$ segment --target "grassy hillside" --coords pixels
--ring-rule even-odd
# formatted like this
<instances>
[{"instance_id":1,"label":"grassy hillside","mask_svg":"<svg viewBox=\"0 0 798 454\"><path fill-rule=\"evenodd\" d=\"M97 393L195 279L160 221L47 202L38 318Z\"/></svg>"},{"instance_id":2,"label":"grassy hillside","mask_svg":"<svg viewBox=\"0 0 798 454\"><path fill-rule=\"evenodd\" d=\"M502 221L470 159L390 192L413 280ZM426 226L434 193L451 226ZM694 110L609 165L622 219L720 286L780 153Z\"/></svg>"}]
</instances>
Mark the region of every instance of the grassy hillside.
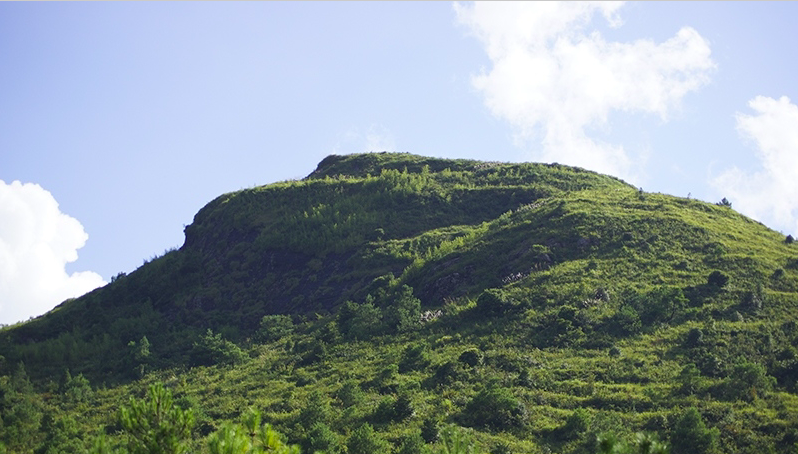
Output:
<instances>
[{"instance_id":1,"label":"grassy hillside","mask_svg":"<svg viewBox=\"0 0 798 454\"><path fill-rule=\"evenodd\" d=\"M194 449L203 450L203 438L252 406L291 440L310 450L325 433L325 451L355 451L345 443L366 422L398 452L412 452L408 440L421 434L433 445L435 428L454 424L471 434L480 450L496 452L595 452L597 435L610 432L629 440L639 430L670 441L675 452L793 452L798 438L798 326L798 245L725 206L641 191L617 179L562 165L491 163L427 158L404 154L329 156L305 180L284 182L222 195L200 210L186 230L186 243L86 296L66 302L44 316L0 331L2 439L13 452L46 451L59 443L85 447L99 431L123 441L114 410L131 395L140 396L148 383L165 382L181 407L195 409ZM706 426L705 444L684 441L691 407Z\"/></svg>"}]
</instances>

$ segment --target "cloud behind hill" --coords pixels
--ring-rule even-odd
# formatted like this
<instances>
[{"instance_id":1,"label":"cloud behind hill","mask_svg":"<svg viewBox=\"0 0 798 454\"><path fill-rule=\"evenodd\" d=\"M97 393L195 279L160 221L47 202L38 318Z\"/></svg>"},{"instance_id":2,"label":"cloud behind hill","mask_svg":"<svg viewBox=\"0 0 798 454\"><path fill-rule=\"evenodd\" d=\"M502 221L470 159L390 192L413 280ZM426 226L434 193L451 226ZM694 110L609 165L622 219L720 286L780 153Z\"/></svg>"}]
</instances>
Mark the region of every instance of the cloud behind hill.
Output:
<instances>
[{"instance_id":1,"label":"cloud behind hill","mask_svg":"<svg viewBox=\"0 0 798 454\"><path fill-rule=\"evenodd\" d=\"M709 44L696 30L685 26L673 37L661 43L646 39L629 42L609 42L592 26L594 17L600 13L612 28L622 25L618 11L622 4L617 2L543 2L521 3L477 2L466 5L455 3L456 17L483 45L492 67L472 77L472 85L484 96L484 103L494 115L509 122L517 133L518 142L533 149L535 159L570 164L631 179L640 173L646 149L631 153L620 144L609 143L590 136L592 130L610 127L608 118L613 112L655 114L665 121L686 94L706 84L714 67Z\"/></svg>"},{"instance_id":2,"label":"cloud behind hill","mask_svg":"<svg viewBox=\"0 0 798 454\"><path fill-rule=\"evenodd\" d=\"M752 144L761 168L753 172L744 171L734 165L712 179L712 186L731 200L735 209L768 225L794 234L798 232L798 106L785 96L778 99L762 96L757 96L748 103L754 114L736 113L736 127L741 136Z\"/></svg>"},{"instance_id":3,"label":"cloud behind hill","mask_svg":"<svg viewBox=\"0 0 798 454\"><path fill-rule=\"evenodd\" d=\"M11 324L44 313L67 298L76 297L105 284L101 276L93 272L76 272L68 275L65 265L78 259L77 250L84 246L88 237L80 222L60 211L58 204L52 194L37 184L14 182L7 184L0 179L0 323Z\"/></svg>"}]
</instances>

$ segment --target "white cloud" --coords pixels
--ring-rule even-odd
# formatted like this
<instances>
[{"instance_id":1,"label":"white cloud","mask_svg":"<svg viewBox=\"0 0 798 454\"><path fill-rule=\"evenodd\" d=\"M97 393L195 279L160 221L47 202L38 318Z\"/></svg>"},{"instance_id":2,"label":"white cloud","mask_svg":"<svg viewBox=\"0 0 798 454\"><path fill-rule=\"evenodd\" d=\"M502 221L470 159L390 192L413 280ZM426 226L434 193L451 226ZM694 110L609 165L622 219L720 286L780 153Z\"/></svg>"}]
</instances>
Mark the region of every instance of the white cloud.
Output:
<instances>
[{"instance_id":1,"label":"white cloud","mask_svg":"<svg viewBox=\"0 0 798 454\"><path fill-rule=\"evenodd\" d=\"M740 134L755 145L755 154L762 166L758 172L745 172L736 167L730 168L711 180L712 186L727 197L738 211L776 228L798 234L798 107L785 96L778 99L759 96L748 102L749 106L756 114L750 115L740 113L736 115L737 129Z\"/></svg>"},{"instance_id":2,"label":"white cloud","mask_svg":"<svg viewBox=\"0 0 798 454\"><path fill-rule=\"evenodd\" d=\"M79 296L93 289L105 284L101 276L93 272L78 272L68 275L64 265L77 259L77 250L84 246L88 236L77 220L60 212L58 204L50 193L37 184L21 184L18 180L8 185L0 179L0 323L9 324L43 314L67 298Z\"/></svg>"},{"instance_id":3,"label":"white cloud","mask_svg":"<svg viewBox=\"0 0 798 454\"><path fill-rule=\"evenodd\" d=\"M365 144L364 151L369 152L396 151L396 143L394 137L388 129L382 126L372 125L365 136Z\"/></svg>"},{"instance_id":4,"label":"white cloud","mask_svg":"<svg viewBox=\"0 0 798 454\"><path fill-rule=\"evenodd\" d=\"M397 150L396 142L392 133L385 127L381 125L373 124L364 132L360 132L359 128L353 128L340 136L337 144L333 149L333 153L338 154L378 152L387 151L392 152Z\"/></svg>"},{"instance_id":5,"label":"white cloud","mask_svg":"<svg viewBox=\"0 0 798 454\"><path fill-rule=\"evenodd\" d=\"M535 158L576 165L627 178L634 177L635 167L645 156L639 152L633 157L622 147L591 138L587 133L591 128L607 128L608 118L613 111L657 114L664 122L686 93L696 90L709 81L709 74L714 67L709 44L692 28L684 27L673 37L659 44L649 40L639 40L629 43L607 42L598 31L589 30L594 17L599 12L613 28L621 25L618 9L623 5L618 2L478 2L467 5L454 4L458 20L483 43L493 67L472 78L473 86L483 94L485 103L493 114L508 121L517 131L519 145L537 138L541 140Z\"/></svg>"}]
</instances>

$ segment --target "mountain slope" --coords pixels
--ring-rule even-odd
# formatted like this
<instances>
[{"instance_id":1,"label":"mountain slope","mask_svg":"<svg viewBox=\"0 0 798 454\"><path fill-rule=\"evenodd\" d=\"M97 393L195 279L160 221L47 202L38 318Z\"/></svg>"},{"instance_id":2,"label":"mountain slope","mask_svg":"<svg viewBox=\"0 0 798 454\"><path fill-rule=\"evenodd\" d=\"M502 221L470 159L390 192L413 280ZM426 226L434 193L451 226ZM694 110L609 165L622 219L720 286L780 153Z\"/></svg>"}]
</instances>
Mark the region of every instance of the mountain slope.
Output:
<instances>
[{"instance_id":1,"label":"mountain slope","mask_svg":"<svg viewBox=\"0 0 798 454\"><path fill-rule=\"evenodd\" d=\"M111 284L79 299L66 302L47 315L3 333L4 343L33 346L37 353L7 351L8 365L24 359L31 368L51 375L67 367L90 374L97 373L86 362L93 358L108 378L123 366L117 352L146 334L156 354L170 364L186 354L194 338L209 327L238 339L249 336L266 313L306 313L329 310L355 295L377 277L391 272L399 276L408 265L439 243L536 200L587 188L629 187L616 179L564 166L531 164L516 165L432 159L409 155L371 154L326 158L306 180L280 183L222 195L198 212L193 223L186 228L185 246L150 262L128 276L118 276Z\"/></svg>"},{"instance_id":2,"label":"mountain slope","mask_svg":"<svg viewBox=\"0 0 798 454\"><path fill-rule=\"evenodd\" d=\"M561 165L491 163L386 153L327 157L309 177L221 195L204 207L186 229L186 244L83 297L68 301L38 319L0 331L3 374L13 377L22 361L32 380L43 385L69 371L115 386L94 398L97 408L106 408L145 382L164 379L189 403L201 409L206 429L236 417L248 404L265 410L267 417L298 441L310 436L301 412L318 400L346 406L339 394L346 379L366 394L362 401L324 421L342 438L355 426L370 421L395 444L431 419L474 428L482 446L503 443L523 452L587 452L598 431L647 430L672 439L680 414L696 405L709 424L720 429L718 448L730 452L789 451L798 439L798 327L798 247L779 234L725 206L641 191L615 178ZM407 395L417 410L404 422L394 420L386 406ZM104 424L99 413L79 416L85 424ZM499 399L513 408L485 410L486 402Z\"/></svg>"}]
</instances>

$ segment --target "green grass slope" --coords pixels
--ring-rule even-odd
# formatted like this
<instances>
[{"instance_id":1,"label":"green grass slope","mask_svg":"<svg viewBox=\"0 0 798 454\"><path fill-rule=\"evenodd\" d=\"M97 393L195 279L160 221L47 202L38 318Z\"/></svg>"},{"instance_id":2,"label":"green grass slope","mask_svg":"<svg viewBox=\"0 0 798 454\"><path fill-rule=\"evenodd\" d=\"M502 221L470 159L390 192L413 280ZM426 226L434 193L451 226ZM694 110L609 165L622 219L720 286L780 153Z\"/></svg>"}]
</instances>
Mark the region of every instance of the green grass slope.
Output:
<instances>
[{"instance_id":1,"label":"green grass slope","mask_svg":"<svg viewBox=\"0 0 798 454\"><path fill-rule=\"evenodd\" d=\"M64 438L86 445L99 428L122 441L112 409L153 381L165 381L182 405L199 412L194 447L201 451L203 437L252 406L292 440L311 449L324 431L328 452L342 452L356 428L367 422L399 452L409 439L449 424L467 428L482 449L497 452L595 452L595 437L609 431L628 438L640 430L670 441L675 452L784 452L793 452L798 441L798 245L727 207L638 190L615 178L561 165L488 163L385 153L327 157L308 178L224 194L199 211L186 231L185 245L83 297L68 301L41 318L0 331L2 363L0 440L22 452L46 446L61 416L75 429ZM694 406L707 428L702 444L690 441L684 415ZM31 426L27 441L10 442L27 420ZM30 422L15 406L25 402ZM36 386L28 389L26 374Z\"/></svg>"}]
</instances>

